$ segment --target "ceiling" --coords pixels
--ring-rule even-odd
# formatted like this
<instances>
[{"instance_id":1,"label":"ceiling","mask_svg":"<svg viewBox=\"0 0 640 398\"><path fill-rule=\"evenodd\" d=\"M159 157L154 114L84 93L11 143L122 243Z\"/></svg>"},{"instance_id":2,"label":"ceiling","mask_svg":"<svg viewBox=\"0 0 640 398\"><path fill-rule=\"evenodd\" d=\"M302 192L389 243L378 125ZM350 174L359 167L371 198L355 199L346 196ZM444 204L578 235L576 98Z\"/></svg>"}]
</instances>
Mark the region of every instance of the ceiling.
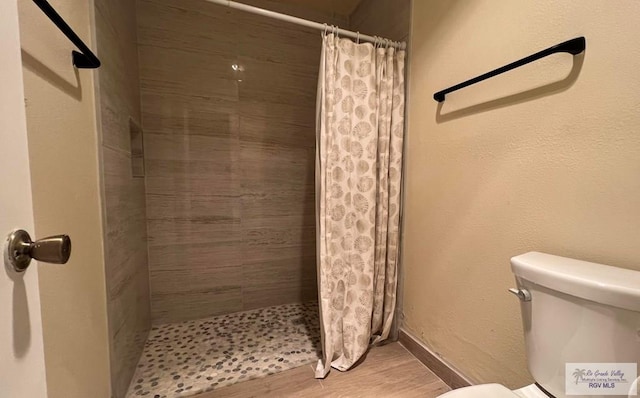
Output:
<instances>
[{"instance_id":1,"label":"ceiling","mask_svg":"<svg viewBox=\"0 0 640 398\"><path fill-rule=\"evenodd\" d=\"M330 14L336 14L348 17L356 8L362 0L277 0L278 2L288 4L315 9Z\"/></svg>"}]
</instances>

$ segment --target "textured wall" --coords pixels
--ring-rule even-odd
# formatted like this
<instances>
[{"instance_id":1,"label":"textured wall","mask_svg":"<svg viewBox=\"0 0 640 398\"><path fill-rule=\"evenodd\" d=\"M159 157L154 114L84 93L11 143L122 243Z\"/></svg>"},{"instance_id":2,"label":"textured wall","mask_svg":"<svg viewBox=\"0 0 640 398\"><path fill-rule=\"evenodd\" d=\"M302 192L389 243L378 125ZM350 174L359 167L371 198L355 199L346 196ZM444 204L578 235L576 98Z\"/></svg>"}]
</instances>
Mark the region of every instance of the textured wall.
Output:
<instances>
[{"instance_id":1,"label":"textured wall","mask_svg":"<svg viewBox=\"0 0 640 398\"><path fill-rule=\"evenodd\" d=\"M140 70L147 173L147 196L152 312L154 322L177 321L316 298L314 184L315 104L321 35L315 31L196 0L140 0L138 6ZM282 12L282 6L269 2L253 2ZM233 63L244 70L234 71Z\"/></svg>"},{"instance_id":2,"label":"textured wall","mask_svg":"<svg viewBox=\"0 0 640 398\"><path fill-rule=\"evenodd\" d=\"M350 29L366 34L379 36L397 41L408 41L410 30L410 24L411 0L363 0L349 17Z\"/></svg>"},{"instance_id":3,"label":"textured wall","mask_svg":"<svg viewBox=\"0 0 640 398\"><path fill-rule=\"evenodd\" d=\"M134 0L95 0L96 46L102 65L98 72L98 123L101 135L105 224L105 267L108 301L111 373L113 395L123 398L142 350L150 325L150 303L144 178L132 177L132 150L130 136L130 119L139 125L141 121L138 69L136 8Z\"/></svg>"},{"instance_id":4,"label":"textured wall","mask_svg":"<svg viewBox=\"0 0 640 398\"><path fill-rule=\"evenodd\" d=\"M22 55L35 225L32 236L37 238L63 233L70 235L73 245L71 257L66 265L39 264L39 276L48 398L71 398L106 397L110 396L108 338L100 190L98 160L98 136L95 123L94 72L87 70L75 70L71 63L71 51L75 48L31 1L19 1ZM84 40L92 47L91 33L92 18L89 2L82 0L55 2L56 9Z\"/></svg>"},{"instance_id":5,"label":"textured wall","mask_svg":"<svg viewBox=\"0 0 640 398\"><path fill-rule=\"evenodd\" d=\"M640 270L640 134L640 79L640 48L635 41L640 2L620 1L612 8L609 2L551 1L501 2L499 9L493 0L462 1L434 0L414 2L411 59L407 182L404 239L405 294L404 299L405 328L477 382L498 381L514 387L531 381L526 367L518 301L505 290L515 284L509 266L509 257L533 250ZM434 92L580 34L588 38L585 56L557 55L449 95L441 107L431 98Z\"/></svg>"}]
</instances>

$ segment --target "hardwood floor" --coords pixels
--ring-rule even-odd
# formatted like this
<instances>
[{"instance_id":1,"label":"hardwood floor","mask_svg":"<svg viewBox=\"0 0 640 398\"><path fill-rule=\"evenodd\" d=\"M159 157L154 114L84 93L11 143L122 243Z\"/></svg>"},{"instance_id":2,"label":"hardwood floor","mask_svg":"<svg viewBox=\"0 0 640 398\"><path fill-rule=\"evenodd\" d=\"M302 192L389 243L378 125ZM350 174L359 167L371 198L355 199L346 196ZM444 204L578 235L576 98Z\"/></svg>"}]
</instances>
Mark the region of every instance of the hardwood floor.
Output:
<instances>
[{"instance_id":1,"label":"hardwood floor","mask_svg":"<svg viewBox=\"0 0 640 398\"><path fill-rule=\"evenodd\" d=\"M373 348L362 363L348 372L341 372L334 370L323 380L314 379L314 365L308 365L263 378L245 382L200 395L194 398L209 398L288 397L303 397L307 398L320 397L363 397L414 397L429 398L436 397L450 390L448 386L413 356L399 343L392 343L384 346Z\"/></svg>"}]
</instances>

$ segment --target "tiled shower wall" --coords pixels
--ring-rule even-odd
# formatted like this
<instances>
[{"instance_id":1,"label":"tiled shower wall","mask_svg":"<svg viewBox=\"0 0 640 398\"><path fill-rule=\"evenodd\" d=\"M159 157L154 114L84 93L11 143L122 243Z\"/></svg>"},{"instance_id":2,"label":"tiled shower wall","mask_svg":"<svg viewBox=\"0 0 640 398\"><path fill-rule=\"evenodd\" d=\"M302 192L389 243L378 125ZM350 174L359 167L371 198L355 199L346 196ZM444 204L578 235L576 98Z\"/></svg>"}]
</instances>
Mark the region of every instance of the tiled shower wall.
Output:
<instances>
[{"instance_id":1,"label":"tiled shower wall","mask_svg":"<svg viewBox=\"0 0 640 398\"><path fill-rule=\"evenodd\" d=\"M179 321L279 304L303 301L317 297L315 266L315 204L314 189L315 105L320 45L319 32L196 0L138 0L138 32L146 175L152 317L155 323ZM253 3L278 10L278 3Z\"/></svg>"},{"instance_id":2,"label":"tiled shower wall","mask_svg":"<svg viewBox=\"0 0 640 398\"><path fill-rule=\"evenodd\" d=\"M404 41L408 43L410 31L411 15L411 0L362 0L358 6L350 16L349 21L350 29L379 36L397 41Z\"/></svg>"},{"instance_id":3,"label":"tiled shower wall","mask_svg":"<svg viewBox=\"0 0 640 398\"><path fill-rule=\"evenodd\" d=\"M145 203L145 178L134 177L132 172L133 152L130 133L131 122L140 124L141 117L139 89L135 4L129 0L95 0L96 47L103 64L97 71L96 98L99 116L98 121L101 138L101 152L103 183L105 273L107 292L111 381L113 396L118 398L124 396L145 342L150 326L149 274L147 255L147 233Z\"/></svg>"}]
</instances>

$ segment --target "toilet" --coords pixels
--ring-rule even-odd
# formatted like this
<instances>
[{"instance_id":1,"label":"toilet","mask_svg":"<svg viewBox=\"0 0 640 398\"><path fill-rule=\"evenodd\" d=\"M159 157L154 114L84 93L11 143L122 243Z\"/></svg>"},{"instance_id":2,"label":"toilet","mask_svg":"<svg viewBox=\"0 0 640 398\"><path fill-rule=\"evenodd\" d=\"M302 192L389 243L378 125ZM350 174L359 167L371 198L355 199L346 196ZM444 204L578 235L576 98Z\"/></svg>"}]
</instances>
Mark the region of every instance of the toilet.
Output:
<instances>
[{"instance_id":1,"label":"toilet","mask_svg":"<svg viewBox=\"0 0 640 398\"><path fill-rule=\"evenodd\" d=\"M508 290L520 299L520 304L529 370L536 383L512 391L499 384L485 384L462 388L443 394L440 398L561 398L576 397L565 393L565 363L640 363L640 272L537 252L531 252L511 258L511 267L516 279L517 288ZM604 395L589 395L589 397L604 397Z\"/></svg>"}]
</instances>

